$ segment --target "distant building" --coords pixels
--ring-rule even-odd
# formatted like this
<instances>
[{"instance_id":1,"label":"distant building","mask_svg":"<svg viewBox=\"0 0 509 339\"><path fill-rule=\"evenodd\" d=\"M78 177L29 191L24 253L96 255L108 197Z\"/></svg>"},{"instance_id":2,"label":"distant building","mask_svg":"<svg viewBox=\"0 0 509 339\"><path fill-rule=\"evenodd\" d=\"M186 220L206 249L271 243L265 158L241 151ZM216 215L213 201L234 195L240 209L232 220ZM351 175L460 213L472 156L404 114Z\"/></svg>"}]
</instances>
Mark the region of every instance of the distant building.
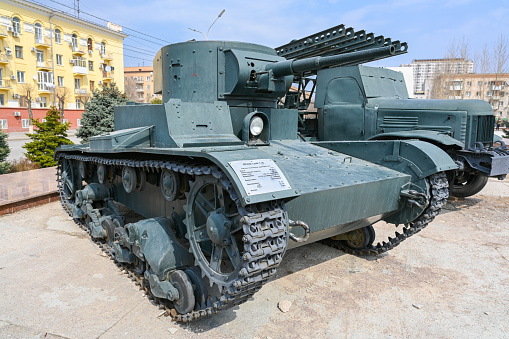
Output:
<instances>
[{"instance_id":1,"label":"distant building","mask_svg":"<svg viewBox=\"0 0 509 339\"><path fill-rule=\"evenodd\" d=\"M79 126L83 105L90 95L91 91L106 83L115 82L123 92L123 39L128 36L121 32L121 27L111 24L107 27L92 23L32 2L21 0L3 0L0 9L0 128L7 131L27 131L28 121L26 90L31 87L32 106L35 118L43 118L49 106L56 105L55 93L59 88L67 88L69 93L66 99L64 118L70 122L72 128Z\"/></svg>"},{"instance_id":2,"label":"distant building","mask_svg":"<svg viewBox=\"0 0 509 339\"><path fill-rule=\"evenodd\" d=\"M132 100L139 103L148 103L155 98L161 98L161 96L154 94L154 89L153 66L140 66L136 67L124 67L124 82L125 92L128 97Z\"/></svg>"},{"instance_id":3,"label":"distant building","mask_svg":"<svg viewBox=\"0 0 509 339\"><path fill-rule=\"evenodd\" d=\"M411 67L413 71L413 82L414 80L413 91L414 97L419 98L426 98L427 95L425 91L425 82L428 82L427 87L431 88L433 78L439 74L444 73L458 74L465 73L473 73L474 65L472 61L461 58L455 59L415 59L409 64L404 64L399 67Z\"/></svg>"},{"instance_id":4,"label":"distant building","mask_svg":"<svg viewBox=\"0 0 509 339\"><path fill-rule=\"evenodd\" d=\"M447 92L445 92L448 99L478 99L488 101L492 107L495 116L499 116L505 119L509 119L509 73L495 74L490 73L468 74L459 75L454 79L449 79L443 83Z\"/></svg>"}]
</instances>

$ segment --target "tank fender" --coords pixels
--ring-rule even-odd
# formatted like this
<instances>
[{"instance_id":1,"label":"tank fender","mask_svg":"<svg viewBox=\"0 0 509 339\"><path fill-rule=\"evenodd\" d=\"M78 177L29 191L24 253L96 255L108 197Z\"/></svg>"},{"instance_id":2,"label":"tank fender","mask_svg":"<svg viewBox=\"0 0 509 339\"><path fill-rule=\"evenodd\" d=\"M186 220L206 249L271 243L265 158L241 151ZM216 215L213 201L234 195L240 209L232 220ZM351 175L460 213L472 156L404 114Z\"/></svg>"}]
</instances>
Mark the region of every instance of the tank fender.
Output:
<instances>
[{"instance_id":1,"label":"tank fender","mask_svg":"<svg viewBox=\"0 0 509 339\"><path fill-rule=\"evenodd\" d=\"M415 179L414 181L419 181L435 173L458 169L457 165L445 151L430 143L418 140L379 140L381 141L316 142L315 144L324 147L387 167L405 173L412 175Z\"/></svg>"},{"instance_id":2,"label":"tank fender","mask_svg":"<svg viewBox=\"0 0 509 339\"><path fill-rule=\"evenodd\" d=\"M129 235L129 242L133 243L133 251L136 255L147 262L154 273L158 276L159 280L165 280L168 274L175 269L194 265L194 257L186 248L179 243L172 229L172 220L164 217L146 219L132 224L126 225Z\"/></svg>"},{"instance_id":3,"label":"tank fender","mask_svg":"<svg viewBox=\"0 0 509 339\"><path fill-rule=\"evenodd\" d=\"M421 140L428 141L432 143L446 146L450 146L464 149L465 147L464 143L446 134L440 132L427 130L411 130L407 131L399 131L387 133L378 134L368 139L369 140L383 140L406 139L416 139Z\"/></svg>"},{"instance_id":4,"label":"tank fender","mask_svg":"<svg viewBox=\"0 0 509 339\"><path fill-rule=\"evenodd\" d=\"M494 134L493 139L493 143L502 142L503 142L503 138L500 136L496 134Z\"/></svg>"}]
</instances>

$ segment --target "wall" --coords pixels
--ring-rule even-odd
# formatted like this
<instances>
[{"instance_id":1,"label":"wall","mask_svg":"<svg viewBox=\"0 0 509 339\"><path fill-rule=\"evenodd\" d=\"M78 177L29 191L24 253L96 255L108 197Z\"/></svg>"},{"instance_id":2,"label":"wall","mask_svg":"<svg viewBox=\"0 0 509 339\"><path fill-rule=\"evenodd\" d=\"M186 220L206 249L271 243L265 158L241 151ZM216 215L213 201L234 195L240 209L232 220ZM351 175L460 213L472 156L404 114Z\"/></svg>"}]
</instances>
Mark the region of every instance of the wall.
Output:
<instances>
[{"instance_id":1,"label":"wall","mask_svg":"<svg viewBox=\"0 0 509 339\"><path fill-rule=\"evenodd\" d=\"M28 128L22 128L22 119L29 119L28 109L24 107L17 108L9 107L0 107L0 119L7 119L8 127L7 129L2 129L2 131L7 132L29 132ZM77 119L80 119L83 112L83 110L69 109L64 109L64 119L67 119L70 124L71 124L70 129L77 129ZM45 116L49 108L32 108L32 112L34 116L34 120L38 118L41 121ZM14 112L20 112L21 116L17 117L14 116Z\"/></svg>"}]
</instances>

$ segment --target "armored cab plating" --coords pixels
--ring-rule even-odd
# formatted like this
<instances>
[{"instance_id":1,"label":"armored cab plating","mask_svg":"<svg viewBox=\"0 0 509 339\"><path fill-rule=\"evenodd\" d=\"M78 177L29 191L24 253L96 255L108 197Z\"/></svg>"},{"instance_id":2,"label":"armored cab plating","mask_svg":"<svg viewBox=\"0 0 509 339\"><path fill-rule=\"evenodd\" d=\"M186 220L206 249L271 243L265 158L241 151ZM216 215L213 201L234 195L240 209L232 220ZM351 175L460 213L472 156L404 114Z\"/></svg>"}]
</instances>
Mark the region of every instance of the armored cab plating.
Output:
<instances>
[{"instance_id":1,"label":"armored cab plating","mask_svg":"<svg viewBox=\"0 0 509 339\"><path fill-rule=\"evenodd\" d=\"M444 172L457 168L444 151L430 144L418 141L386 141L366 142L377 147L380 158L370 162L337 151L341 142L329 142L326 147L305 142L298 135L298 110L277 108L277 100L286 94L296 73L350 62L354 59L386 57L395 53L392 45L352 54L287 61L269 47L239 42L202 41L173 44L162 48L154 60L156 91L163 93L162 105L130 105L115 108L115 131L91 138L89 145L62 147L57 151L59 187L63 206L78 222L85 224L91 235L120 262L130 266L134 275L145 280L150 292L170 309L170 313L177 322L195 320L246 301L274 274L287 249L320 239L355 253L378 254L388 250L426 226L439 211L449 194ZM402 230L386 242L373 246L375 234L372 224L381 220L403 225ZM125 211L124 205L141 216L135 221Z\"/></svg>"}]
</instances>

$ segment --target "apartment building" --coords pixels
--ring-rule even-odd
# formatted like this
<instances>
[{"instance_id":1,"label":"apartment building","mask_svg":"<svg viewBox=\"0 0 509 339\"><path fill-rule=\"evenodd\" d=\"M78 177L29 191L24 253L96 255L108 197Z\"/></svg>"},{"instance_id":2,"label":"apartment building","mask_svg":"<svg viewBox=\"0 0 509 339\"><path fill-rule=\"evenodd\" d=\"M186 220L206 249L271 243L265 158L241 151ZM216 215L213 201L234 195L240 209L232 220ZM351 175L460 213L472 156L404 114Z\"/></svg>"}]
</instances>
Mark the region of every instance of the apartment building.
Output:
<instances>
[{"instance_id":1,"label":"apartment building","mask_svg":"<svg viewBox=\"0 0 509 339\"><path fill-rule=\"evenodd\" d=\"M414 80L413 92L415 98L429 98L429 94L427 89L432 87L432 82L434 77L441 73L456 74L473 73L474 69L474 65L472 61L461 58L454 59L415 59L409 64L403 64L399 67L411 67L413 71L413 82Z\"/></svg>"},{"instance_id":2,"label":"apartment building","mask_svg":"<svg viewBox=\"0 0 509 339\"><path fill-rule=\"evenodd\" d=\"M140 103L148 103L155 98L161 98L161 96L154 94L153 66L139 66L137 67L124 67L124 86L126 95L133 101Z\"/></svg>"},{"instance_id":3,"label":"apartment building","mask_svg":"<svg viewBox=\"0 0 509 339\"><path fill-rule=\"evenodd\" d=\"M446 90L445 94L447 99L478 99L488 101L492 107L495 116L505 119L509 119L509 73L496 74L490 73L477 73L473 74L464 74L448 80L443 83Z\"/></svg>"},{"instance_id":4,"label":"apartment building","mask_svg":"<svg viewBox=\"0 0 509 339\"><path fill-rule=\"evenodd\" d=\"M115 82L123 91L123 39L128 36L122 32L122 27L109 23L105 27L35 3L22 0L3 0L0 9L0 128L9 131L23 131L28 128L27 95L31 97L34 118L42 118L49 106L57 104L59 92L65 89L68 93L65 99L65 117L71 124L71 128L78 127L84 103L89 97L91 91L106 83Z\"/></svg>"}]
</instances>

